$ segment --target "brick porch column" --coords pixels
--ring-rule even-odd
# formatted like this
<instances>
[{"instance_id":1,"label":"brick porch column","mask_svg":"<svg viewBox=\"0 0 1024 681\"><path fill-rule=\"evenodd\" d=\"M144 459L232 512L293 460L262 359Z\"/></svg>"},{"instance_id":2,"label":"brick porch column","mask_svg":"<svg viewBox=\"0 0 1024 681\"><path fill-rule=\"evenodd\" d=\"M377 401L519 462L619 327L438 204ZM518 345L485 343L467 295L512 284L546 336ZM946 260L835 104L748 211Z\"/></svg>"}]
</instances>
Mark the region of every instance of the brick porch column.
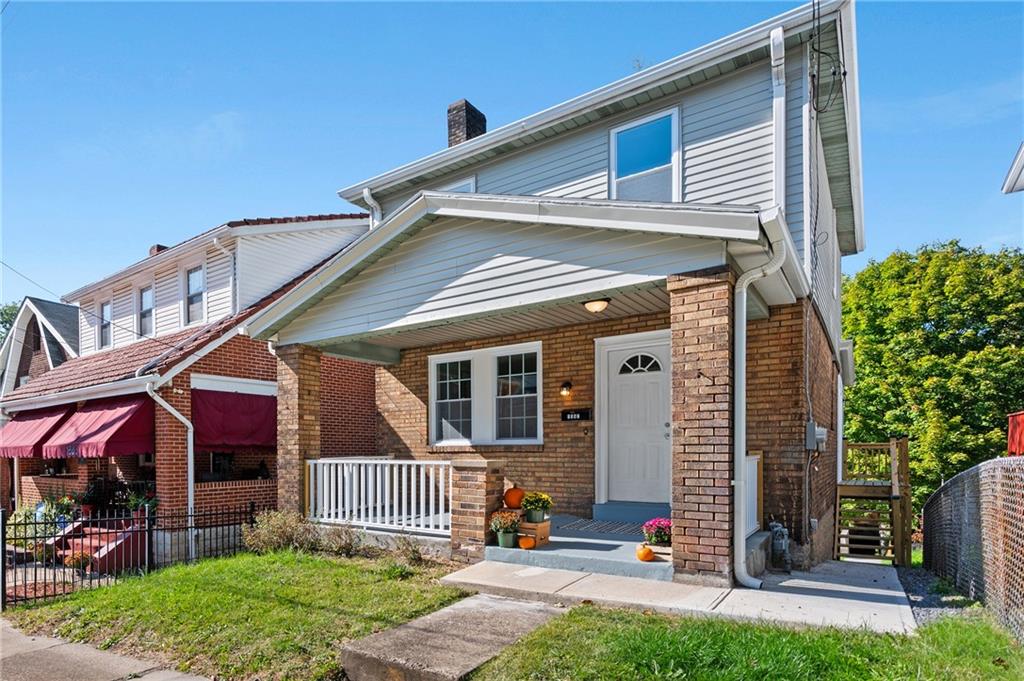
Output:
<instances>
[{"instance_id":1,"label":"brick porch column","mask_svg":"<svg viewBox=\"0 0 1024 681\"><path fill-rule=\"evenodd\" d=\"M504 490L504 462L473 459L452 461L453 479L451 492L451 546L453 559L464 562L475 562L484 558L484 548L490 534L488 524L490 514L502 507Z\"/></svg>"},{"instance_id":2,"label":"brick porch column","mask_svg":"<svg viewBox=\"0 0 1024 681\"><path fill-rule=\"evenodd\" d=\"M319 458L321 441L320 426L321 399L320 390L320 372L321 352L309 346L301 345L287 345L276 348L278 393L277 400L278 435L277 452L278 509L304 512L305 494L304 485L306 460Z\"/></svg>"},{"instance_id":3,"label":"brick porch column","mask_svg":"<svg viewBox=\"0 0 1024 681\"><path fill-rule=\"evenodd\" d=\"M673 559L677 580L723 586L732 586L732 426L731 409L733 372L732 361L732 296L734 276L727 266L669 276L667 284L670 300L672 358L672 483Z\"/></svg>"}]
</instances>

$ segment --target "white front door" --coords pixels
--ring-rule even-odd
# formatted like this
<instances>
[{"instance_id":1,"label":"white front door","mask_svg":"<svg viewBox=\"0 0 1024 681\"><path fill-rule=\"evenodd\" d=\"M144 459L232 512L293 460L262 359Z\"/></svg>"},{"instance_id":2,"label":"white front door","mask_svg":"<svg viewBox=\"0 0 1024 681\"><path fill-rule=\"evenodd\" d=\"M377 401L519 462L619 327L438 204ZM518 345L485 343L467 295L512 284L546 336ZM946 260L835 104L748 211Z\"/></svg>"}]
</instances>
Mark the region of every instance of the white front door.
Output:
<instances>
[{"instance_id":1,"label":"white front door","mask_svg":"<svg viewBox=\"0 0 1024 681\"><path fill-rule=\"evenodd\" d=\"M669 503L671 486L670 343L666 340L637 346L633 343L621 348L610 347L606 354L607 420L608 501Z\"/></svg>"}]
</instances>

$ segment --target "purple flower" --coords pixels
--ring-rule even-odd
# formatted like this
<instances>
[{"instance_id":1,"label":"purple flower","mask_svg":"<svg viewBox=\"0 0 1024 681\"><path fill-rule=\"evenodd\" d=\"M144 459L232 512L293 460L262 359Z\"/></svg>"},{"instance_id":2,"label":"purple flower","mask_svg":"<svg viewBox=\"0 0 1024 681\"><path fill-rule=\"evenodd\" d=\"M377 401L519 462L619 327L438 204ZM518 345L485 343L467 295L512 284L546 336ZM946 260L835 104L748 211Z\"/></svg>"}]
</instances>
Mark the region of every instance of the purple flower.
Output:
<instances>
[{"instance_id":1,"label":"purple flower","mask_svg":"<svg viewBox=\"0 0 1024 681\"><path fill-rule=\"evenodd\" d=\"M652 544L670 544L671 540L671 530L672 524L670 519L666 518L655 518L643 523L642 530L646 542Z\"/></svg>"}]
</instances>

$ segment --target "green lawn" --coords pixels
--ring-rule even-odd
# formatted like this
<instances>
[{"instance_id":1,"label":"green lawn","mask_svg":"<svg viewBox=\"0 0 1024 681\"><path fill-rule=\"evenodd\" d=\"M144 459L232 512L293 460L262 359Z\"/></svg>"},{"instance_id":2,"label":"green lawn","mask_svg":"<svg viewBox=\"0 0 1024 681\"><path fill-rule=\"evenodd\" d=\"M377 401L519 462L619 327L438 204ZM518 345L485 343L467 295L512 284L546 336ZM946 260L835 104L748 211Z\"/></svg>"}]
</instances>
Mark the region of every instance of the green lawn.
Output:
<instances>
[{"instance_id":1,"label":"green lawn","mask_svg":"<svg viewBox=\"0 0 1024 681\"><path fill-rule=\"evenodd\" d=\"M975 616L944 619L920 629L917 636L897 636L835 630L797 630L711 619L691 619L580 607L550 622L505 651L475 674L474 681L520 679L662 679L753 680L776 679L791 681L931 679L965 681L980 679L1024 679L1024 652L978 608Z\"/></svg>"},{"instance_id":2,"label":"green lawn","mask_svg":"<svg viewBox=\"0 0 1024 681\"><path fill-rule=\"evenodd\" d=\"M436 583L443 570L437 567L397 568L390 560L341 559L284 552L262 556L247 554L166 568L143 578L133 578L112 586L83 592L47 604L10 610L5 614L20 627L130 653L155 656L180 669L209 676L220 674L221 678L300 679L341 678L337 655L340 643L397 625L460 599L460 591Z\"/></svg>"}]
</instances>

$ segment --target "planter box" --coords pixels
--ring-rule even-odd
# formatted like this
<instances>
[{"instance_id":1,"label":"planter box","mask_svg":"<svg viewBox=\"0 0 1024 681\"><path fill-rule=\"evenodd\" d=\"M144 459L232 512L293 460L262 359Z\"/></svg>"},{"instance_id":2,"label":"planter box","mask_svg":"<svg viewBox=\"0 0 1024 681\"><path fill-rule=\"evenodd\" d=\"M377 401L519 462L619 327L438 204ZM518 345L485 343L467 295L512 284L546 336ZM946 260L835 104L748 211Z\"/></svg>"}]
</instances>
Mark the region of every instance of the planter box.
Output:
<instances>
[{"instance_id":1,"label":"planter box","mask_svg":"<svg viewBox=\"0 0 1024 681\"><path fill-rule=\"evenodd\" d=\"M549 543L551 522L549 519L539 523L533 523L521 522L519 531L520 535L530 536L534 538L536 542L536 548Z\"/></svg>"},{"instance_id":2,"label":"planter box","mask_svg":"<svg viewBox=\"0 0 1024 681\"><path fill-rule=\"evenodd\" d=\"M665 546L649 545L655 554L655 560L658 561L672 562L672 550L671 545Z\"/></svg>"}]
</instances>

